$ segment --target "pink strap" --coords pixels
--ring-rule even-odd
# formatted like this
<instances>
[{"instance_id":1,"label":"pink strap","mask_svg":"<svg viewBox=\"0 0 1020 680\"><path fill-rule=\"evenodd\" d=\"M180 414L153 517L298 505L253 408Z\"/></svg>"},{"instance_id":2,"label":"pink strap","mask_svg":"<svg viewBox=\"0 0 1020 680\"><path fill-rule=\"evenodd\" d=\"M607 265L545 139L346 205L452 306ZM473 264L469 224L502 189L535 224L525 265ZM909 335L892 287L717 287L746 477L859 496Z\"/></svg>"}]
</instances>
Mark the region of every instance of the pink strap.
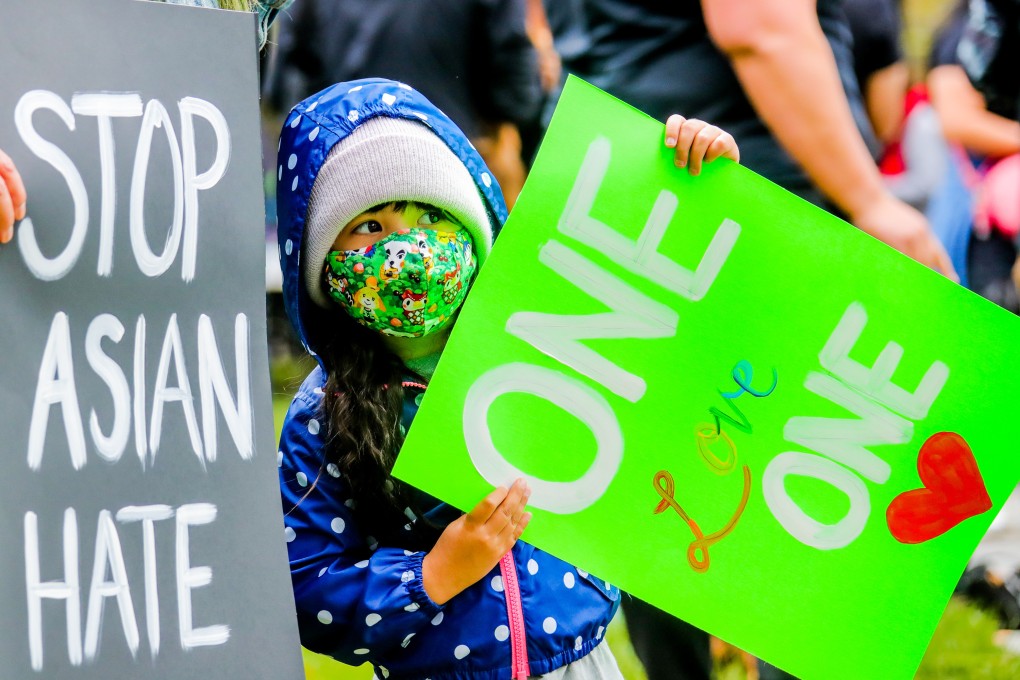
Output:
<instances>
[{"instance_id":1,"label":"pink strap","mask_svg":"<svg viewBox=\"0 0 1020 680\"><path fill-rule=\"evenodd\" d=\"M530 675L530 670L527 653L525 625L518 576L511 549L500 560L500 570L503 583L508 615L511 647L512 669L512 680L526 680Z\"/></svg>"}]
</instances>

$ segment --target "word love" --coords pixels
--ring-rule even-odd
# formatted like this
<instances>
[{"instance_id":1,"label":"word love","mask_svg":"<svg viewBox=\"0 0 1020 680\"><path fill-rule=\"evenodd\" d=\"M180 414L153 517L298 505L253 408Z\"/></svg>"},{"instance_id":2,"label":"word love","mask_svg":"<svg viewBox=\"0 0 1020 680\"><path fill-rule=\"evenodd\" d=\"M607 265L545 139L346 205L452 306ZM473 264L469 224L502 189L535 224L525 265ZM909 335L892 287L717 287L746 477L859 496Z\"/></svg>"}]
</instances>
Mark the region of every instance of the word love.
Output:
<instances>
[{"instance_id":1,"label":"word love","mask_svg":"<svg viewBox=\"0 0 1020 680\"><path fill-rule=\"evenodd\" d=\"M758 391L750 386L753 376L753 368L749 362L742 360L734 368L731 375L740 389L729 392L719 391L741 419L740 423L714 407L709 411L716 417L715 428L704 424L700 425L696 431L696 440L699 453L710 470L720 475L728 475L735 469L737 461L737 448L732 439L721 428L720 417L732 421L741 430L751 433L751 426L741 411L732 405L732 401L747 392L758 398L769 396L775 389L778 379L777 373L773 368L773 382L768 390ZM691 530L695 537L687 550L688 562L695 571L704 573L710 565L708 548L726 536L733 530L744 511L749 498L752 482L750 468L744 464L743 469L744 484L741 500L736 510L721 530L705 535L699 526L674 498L674 477L666 470L659 471L653 478L653 486L661 499L653 514L659 514L671 506ZM727 446L722 458L712 448L721 441Z\"/></svg>"},{"instance_id":2,"label":"word love","mask_svg":"<svg viewBox=\"0 0 1020 680\"><path fill-rule=\"evenodd\" d=\"M832 550L848 546L860 536L871 515L870 493L863 479L879 484L887 483L891 473L890 464L866 448L870 446L906 444L913 438L915 420L923 420L946 383L951 371L945 363L935 360L925 372L914 392L909 392L893 382L892 377L904 353L901 345L888 342L870 368L849 357L867 322L867 312L862 304L855 302L848 306L819 355L820 364L828 373L809 371L804 383L807 389L854 414L857 419L800 416L790 417L784 428L784 438L813 452L785 451L771 460L763 473L762 484L766 505L779 522L797 541L821 550ZM811 477L826 483L845 494L849 500L849 508L841 519L832 524L821 522L807 514L787 493L785 481L790 476Z\"/></svg>"},{"instance_id":3,"label":"word love","mask_svg":"<svg viewBox=\"0 0 1020 680\"><path fill-rule=\"evenodd\" d=\"M742 360L732 369L732 376L739 389L729 392L720 391L720 395L725 399L727 405L735 413L739 420L723 412L717 407L712 406L709 410L715 421L717 433L722 433L721 421L725 420L738 429L748 434L753 432L752 426L739 408L733 403L735 399L746 393L758 398L763 398L772 394L778 384L778 377L776 369L772 369L773 378L771 386L767 390L759 391L752 388L750 384L753 379L753 368L749 362Z\"/></svg>"},{"instance_id":4,"label":"word love","mask_svg":"<svg viewBox=\"0 0 1020 680\"><path fill-rule=\"evenodd\" d=\"M78 518L74 508L64 510L63 535L63 579L43 581L40 559L39 518L35 512L27 512L24 517L26 586L28 606L29 648L32 667L37 672L42 670L44 658L42 600L64 600L68 657L74 667L97 659L106 603L109 598L116 599L123 635L132 657L136 656L140 640L133 593L130 585L118 524L140 526L141 555L144 577L145 620L148 644L153 659L159 654L161 637L157 555L155 526L157 522L174 519L175 555L173 571L176 587L179 641L183 649L225 644L230 636L229 627L222 624L194 627L192 591L212 583L212 569L207 566L192 566L190 555L190 527L213 523L217 514L216 506L208 503L191 503L174 509L166 505L127 506L113 513L108 510L100 510L97 522L92 577L89 585L83 642L82 629L82 586L80 579Z\"/></svg>"},{"instance_id":5,"label":"word love","mask_svg":"<svg viewBox=\"0 0 1020 680\"><path fill-rule=\"evenodd\" d=\"M703 573L708 570L710 563L709 548L732 532L745 509L750 496L751 482L751 474L748 465L743 465L744 488L740 502L736 510L721 530L706 535L698 525L674 498L675 485L672 475L666 471L657 472L653 480L653 486L662 499L655 509L653 514L658 514L671 507L689 527L695 538L690 544L687 551L688 562L696 572Z\"/></svg>"},{"instance_id":6,"label":"word love","mask_svg":"<svg viewBox=\"0 0 1020 680\"><path fill-rule=\"evenodd\" d=\"M966 519L982 514L993 507L969 444L960 435L950 432L940 432L931 436L921 447L918 458L918 471L923 488L904 492L894 499L887 510L886 516L890 532L900 543L913 544L922 543L945 533Z\"/></svg>"},{"instance_id":7,"label":"word love","mask_svg":"<svg viewBox=\"0 0 1020 680\"><path fill-rule=\"evenodd\" d=\"M254 454L253 420L250 372L249 321L244 313L236 315L234 325L235 393L228 382L210 316L200 314L196 329L198 395L203 419L200 427L177 314L171 314L165 330L152 390L151 413L148 409L146 338L149 331L145 315L140 315L135 323L130 384L124 370L104 349L103 342L121 343L126 331L123 323L113 314L102 314L91 320L85 333L84 352L88 367L105 383L113 403L113 413L106 428L94 407L89 414L89 431L93 449L105 462L117 463L127 448L133 424L135 451L143 468L153 463L160 446L165 412L169 405L180 404L192 449L203 468L218 456L217 419L222 414L239 455L248 461ZM62 311L54 316L41 360L30 421L27 460L29 468L38 472L42 463L51 410L59 405L72 467L78 471L87 463L87 446L76 376L81 357L75 362L69 316Z\"/></svg>"},{"instance_id":8,"label":"word love","mask_svg":"<svg viewBox=\"0 0 1020 680\"><path fill-rule=\"evenodd\" d=\"M44 90L34 90L23 94L15 109L15 123L22 140L31 151L58 171L66 183L72 199L74 220L67 243L59 254L49 258L39 247L32 218L26 217L18 229L18 246L27 267L39 279L49 281L60 279L72 269L82 253L89 227L89 197L81 174L75 164L60 147L40 135L35 126L35 117L40 110L53 113L74 133L77 123L76 115L97 118L101 182L101 201L97 274L108 278L112 272L117 197L116 192L115 143L112 122L115 118L142 118L136 144L129 199L129 234L132 251L140 271L151 278L167 272L182 249L182 278L186 283L194 279L196 269L199 216L199 192L213 188L225 174L230 154L230 134L225 117L213 104L201 99L186 97L178 102L181 135L180 143L167 107L154 98L144 105L138 93L78 93L72 96L70 106L57 94ZM162 129L168 147L172 169L174 208L165 244L161 252L155 252L147 239L144 213L147 177L154 136L157 129ZM216 140L211 166L201 171L197 169L196 122L199 118L211 127Z\"/></svg>"},{"instance_id":9,"label":"word love","mask_svg":"<svg viewBox=\"0 0 1020 680\"><path fill-rule=\"evenodd\" d=\"M474 381L464 401L463 430L468 453L480 476L496 486L511 478L526 477L532 489L530 505L558 514L572 514L587 508L601 498L615 476L623 457L624 439L612 406L600 393L574 376L533 364L514 362L492 368ZM679 316L674 309L656 300L557 240L551 240L540 249L538 261L613 311L586 315L569 315L522 311L509 316L506 331L628 402L637 403L647 390L645 381L581 342L585 340L635 338L668 338L676 335ZM705 297L727 259L739 235L741 226L727 218L720 224L695 269L690 270L657 251L679 204L676 194L662 189L637 240L632 240L590 214L611 162L611 142L600 136L590 143L558 222L558 231L611 257L623 270L644 278L691 302ZM495 448L488 426L488 410L498 397L515 391L541 397L577 418L590 429L598 446L594 461L578 480L566 482L541 480L515 467Z\"/></svg>"}]
</instances>

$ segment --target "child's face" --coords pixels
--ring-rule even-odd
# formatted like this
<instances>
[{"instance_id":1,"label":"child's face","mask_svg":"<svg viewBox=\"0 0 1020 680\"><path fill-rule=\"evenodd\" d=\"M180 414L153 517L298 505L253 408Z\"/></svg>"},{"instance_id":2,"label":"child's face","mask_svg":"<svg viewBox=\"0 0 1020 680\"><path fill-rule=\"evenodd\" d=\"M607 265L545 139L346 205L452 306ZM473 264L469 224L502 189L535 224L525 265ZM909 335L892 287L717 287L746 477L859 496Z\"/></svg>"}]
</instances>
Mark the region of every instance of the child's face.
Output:
<instances>
[{"instance_id":1,"label":"child's face","mask_svg":"<svg viewBox=\"0 0 1020 680\"><path fill-rule=\"evenodd\" d=\"M398 231L413 228L427 228L439 231L457 231L463 228L451 215L436 207L425 203L405 202L396 202L374 207L360 214L345 225L333 243L331 250L355 250L365 248Z\"/></svg>"}]
</instances>

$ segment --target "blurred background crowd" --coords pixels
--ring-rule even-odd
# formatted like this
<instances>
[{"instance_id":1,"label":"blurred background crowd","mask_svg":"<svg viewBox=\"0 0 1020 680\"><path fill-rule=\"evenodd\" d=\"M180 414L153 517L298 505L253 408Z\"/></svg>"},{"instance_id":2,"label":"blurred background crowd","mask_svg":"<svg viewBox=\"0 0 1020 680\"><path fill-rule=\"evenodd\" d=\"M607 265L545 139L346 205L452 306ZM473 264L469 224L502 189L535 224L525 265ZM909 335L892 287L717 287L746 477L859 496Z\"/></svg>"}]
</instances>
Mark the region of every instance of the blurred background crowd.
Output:
<instances>
[{"instance_id":1,"label":"blurred background crowd","mask_svg":"<svg viewBox=\"0 0 1020 680\"><path fill-rule=\"evenodd\" d=\"M567 73L574 73L660 120L675 112L709 121L736 136L744 165L1009 310L1019 314L1017 248L1020 217L1020 0L544 0L298 0L276 23L262 56L267 253L267 299L274 381L282 402L308 366L282 312L275 232L276 138L288 108L333 82L378 75L406 82L426 95L466 131L498 180L511 208L518 197ZM921 665L928 677L1020 678L1020 502L1015 493L970 564L933 647L942 658ZM613 643L631 676L676 680L716 677L789 677L636 600L627 600ZM309 657L309 678L368 677L333 668Z\"/></svg>"}]
</instances>

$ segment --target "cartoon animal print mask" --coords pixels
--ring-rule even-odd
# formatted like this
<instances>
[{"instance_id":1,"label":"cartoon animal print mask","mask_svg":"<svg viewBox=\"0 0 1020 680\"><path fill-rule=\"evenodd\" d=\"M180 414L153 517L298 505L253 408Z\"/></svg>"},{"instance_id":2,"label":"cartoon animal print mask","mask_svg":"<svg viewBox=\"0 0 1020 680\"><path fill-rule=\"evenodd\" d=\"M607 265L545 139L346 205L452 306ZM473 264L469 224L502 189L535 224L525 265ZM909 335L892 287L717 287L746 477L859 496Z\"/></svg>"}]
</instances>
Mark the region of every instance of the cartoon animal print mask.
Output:
<instances>
[{"instance_id":1,"label":"cartoon animal print mask","mask_svg":"<svg viewBox=\"0 0 1020 680\"><path fill-rule=\"evenodd\" d=\"M444 327L451 319L463 301L476 270L476 262L470 238L466 232L414 228L401 230L365 248L345 251L333 250L328 253L324 270L329 294L357 321L367 327L395 336L420 337Z\"/></svg>"}]
</instances>

